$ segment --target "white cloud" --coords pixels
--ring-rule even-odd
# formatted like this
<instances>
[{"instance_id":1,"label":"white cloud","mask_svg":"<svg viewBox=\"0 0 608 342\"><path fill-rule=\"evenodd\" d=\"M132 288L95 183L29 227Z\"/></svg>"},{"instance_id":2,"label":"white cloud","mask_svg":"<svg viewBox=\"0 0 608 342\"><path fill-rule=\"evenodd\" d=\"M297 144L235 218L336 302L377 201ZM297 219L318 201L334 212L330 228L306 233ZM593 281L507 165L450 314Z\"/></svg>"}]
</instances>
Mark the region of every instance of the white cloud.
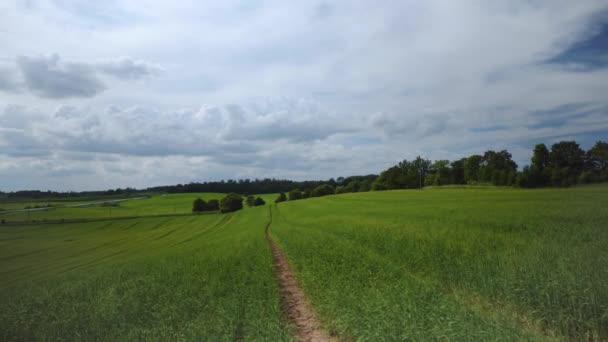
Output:
<instances>
[{"instance_id":1,"label":"white cloud","mask_svg":"<svg viewBox=\"0 0 608 342\"><path fill-rule=\"evenodd\" d=\"M0 33L5 58L0 63L0 165L18 165L31 181L61 179L62 169L46 176L33 161L53 163L82 172L57 187L77 189L96 182L112 187L112 179L124 186L182 182L190 180L267 176L309 178L376 172L403 158L412 158L419 153L433 159L458 157L490 148L511 150L521 165L529 158L527 147L531 140L548 142L558 137L599 134L607 130L608 69L574 69L568 65L543 63L596 32L598 22L605 21L608 7L604 0L568 1L405 1L390 4L341 1L296 4L276 1L258 3L225 1L219 3L148 1L143 3L50 1L39 0L21 4L1 3L0 20L8 33ZM563 124L550 126L535 113L543 111ZM566 105L580 105L589 113L582 115L575 110L555 114ZM0 188L19 188L29 183L10 182Z\"/></svg>"}]
</instances>

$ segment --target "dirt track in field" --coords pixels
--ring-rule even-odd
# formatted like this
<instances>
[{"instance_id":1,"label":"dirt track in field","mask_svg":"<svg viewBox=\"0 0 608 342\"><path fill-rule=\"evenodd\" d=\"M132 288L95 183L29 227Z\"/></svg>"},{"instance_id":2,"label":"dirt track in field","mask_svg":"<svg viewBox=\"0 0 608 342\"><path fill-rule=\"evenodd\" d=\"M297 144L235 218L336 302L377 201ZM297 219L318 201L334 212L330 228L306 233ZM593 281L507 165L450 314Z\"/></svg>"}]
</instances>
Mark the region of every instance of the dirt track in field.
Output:
<instances>
[{"instance_id":1,"label":"dirt track in field","mask_svg":"<svg viewBox=\"0 0 608 342\"><path fill-rule=\"evenodd\" d=\"M334 337L330 337L330 335L322 329L320 324L315 315L313 308L307 300L303 291L298 285L294 275L285 257L279 247L271 238L269 234L269 229L272 222L272 211L270 208L270 220L266 227L265 234L270 246L271 250L281 297L281 302L284 313L287 318L293 325L295 329L295 336L298 341L314 342L319 341L339 341Z\"/></svg>"}]
</instances>

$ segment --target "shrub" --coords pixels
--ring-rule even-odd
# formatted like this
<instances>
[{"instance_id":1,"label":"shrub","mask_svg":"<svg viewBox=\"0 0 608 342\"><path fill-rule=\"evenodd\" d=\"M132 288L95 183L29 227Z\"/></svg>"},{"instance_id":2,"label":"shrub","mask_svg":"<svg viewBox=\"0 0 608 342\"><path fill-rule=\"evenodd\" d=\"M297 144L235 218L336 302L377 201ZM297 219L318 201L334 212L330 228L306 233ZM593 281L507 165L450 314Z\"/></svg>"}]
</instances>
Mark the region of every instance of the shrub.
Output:
<instances>
[{"instance_id":1,"label":"shrub","mask_svg":"<svg viewBox=\"0 0 608 342\"><path fill-rule=\"evenodd\" d=\"M219 206L219 201L216 199L212 199L207 202L207 209L210 211L216 211L220 209Z\"/></svg>"},{"instance_id":2,"label":"shrub","mask_svg":"<svg viewBox=\"0 0 608 342\"><path fill-rule=\"evenodd\" d=\"M266 204L264 200L260 197L257 197L254 202L254 205L257 206L261 206Z\"/></svg>"},{"instance_id":3,"label":"shrub","mask_svg":"<svg viewBox=\"0 0 608 342\"><path fill-rule=\"evenodd\" d=\"M302 199L302 192L298 189L294 189L289 192L289 199L290 201Z\"/></svg>"},{"instance_id":4,"label":"shrub","mask_svg":"<svg viewBox=\"0 0 608 342\"><path fill-rule=\"evenodd\" d=\"M319 197L333 194L336 192L335 191L334 187L328 184L323 184L313 189L311 193L311 197Z\"/></svg>"},{"instance_id":5,"label":"shrub","mask_svg":"<svg viewBox=\"0 0 608 342\"><path fill-rule=\"evenodd\" d=\"M5 219L2 219L1 222L0 220L1 224L5 224L6 223Z\"/></svg>"},{"instance_id":6,"label":"shrub","mask_svg":"<svg viewBox=\"0 0 608 342\"><path fill-rule=\"evenodd\" d=\"M201 198L197 198L193 203L192 212L202 212L206 210L208 206L206 202L202 199Z\"/></svg>"},{"instance_id":7,"label":"shrub","mask_svg":"<svg viewBox=\"0 0 608 342\"><path fill-rule=\"evenodd\" d=\"M256 200L254 196L253 195L249 195L247 196L246 197L246 204L250 207L255 206L255 202Z\"/></svg>"},{"instance_id":8,"label":"shrub","mask_svg":"<svg viewBox=\"0 0 608 342\"><path fill-rule=\"evenodd\" d=\"M230 193L220 201L220 211L223 213L231 212L239 210L243 208L243 198L239 195L235 193Z\"/></svg>"},{"instance_id":9,"label":"shrub","mask_svg":"<svg viewBox=\"0 0 608 342\"><path fill-rule=\"evenodd\" d=\"M287 201L287 197L286 197L285 193L281 192L279 196L275 201L275 203L279 203L282 202Z\"/></svg>"}]
</instances>

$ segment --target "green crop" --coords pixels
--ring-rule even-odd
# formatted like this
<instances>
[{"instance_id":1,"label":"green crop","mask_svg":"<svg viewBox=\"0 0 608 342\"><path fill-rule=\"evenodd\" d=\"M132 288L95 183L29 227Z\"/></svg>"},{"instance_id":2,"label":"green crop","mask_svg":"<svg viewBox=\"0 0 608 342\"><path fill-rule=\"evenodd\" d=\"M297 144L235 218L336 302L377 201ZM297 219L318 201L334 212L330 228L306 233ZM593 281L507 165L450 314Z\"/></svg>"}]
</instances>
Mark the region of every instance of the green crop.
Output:
<instances>
[{"instance_id":1,"label":"green crop","mask_svg":"<svg viewBox=\"0 0 608 342\"><path fill-rule=\"evenodd\" d=\"M326 330L346 340L378 341L387 340L608 340L608 185L597 185L567 189L521 190L495 187L477 188L459 187L343 194L274 204L275 194L265 196L267 206L248 208L229 214L190 215L194 198L221 198L222 194L174 194L124 202L117 207L62 208L41 212L37 223L0 224L0 340L291 340L293 332L281 312L279 291L264 230L272 210L271 236L281 247ZM80 223L41 223L41 219L82 218ZM4 214L0 218L27 219L23 214Z\"/></svg>"},{"instance_id":2,"label":"green crop","mask_svg":"<svg viewBox=\"0 0 608 342\"><path fill-rule=\"evenodd\" d=\"M259 208L226 215L219 214L181 217L161 217L65 224L46 224L26 226L5 225L0 232L0 340L247 340L290 340L286 324L281 318L278 291L272 268L272 260L264 235L264 227L268 220L268 208Z\"/></svg>"},{"instance_id":3,"label":"green crop","mask_svg":"<svg viewBox=\"0 0 608 342\"><path fill-rule=\"evenodd\" d=\"M271 232L286 253L306 291L328 329L342 336L365 340L448 340L603 339L608 339L608 186L601 185L562 190L462 189L445 189L376 192L338 195L315 199L281 203L276 207Z\"/></svg>"}]
</instances>

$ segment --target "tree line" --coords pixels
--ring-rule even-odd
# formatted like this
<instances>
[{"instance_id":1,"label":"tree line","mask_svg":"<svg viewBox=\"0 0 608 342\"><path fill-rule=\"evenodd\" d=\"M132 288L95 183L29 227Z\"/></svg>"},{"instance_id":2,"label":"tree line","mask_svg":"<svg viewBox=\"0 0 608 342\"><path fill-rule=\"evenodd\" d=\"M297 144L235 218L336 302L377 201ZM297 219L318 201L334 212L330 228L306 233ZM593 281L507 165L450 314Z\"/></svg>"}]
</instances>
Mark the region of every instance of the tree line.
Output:
<instances>
[{"instance_id":1,"label":"tree line","mask_svg":"<svg viewBox=\"0 0 608 342\"><path fill-rule=\"evenodd\" d=\"M243 208L243 196L236 193L230 193L220 200L214 199L206 201L200 198L193 200L192 213L200 213L210 211L219 211L223 213L231 212L239 210ZM263 198L251 195L247 195L245 200L246 204L251 207L257 206L261 206L266 204Z\"/></svg>"},{"instance_id":2,"label":"tree line","mask_svg":"<svg viewBox=\"0 0 608 342\"><path fill-rule=\"evenodd\" d=\"M288 192L288 198L282 193L276 201L295 200L341 193L421 188L427 186L477 184L488 184L500 186L515 186L525 188L533 188L550 186L557 187L566 187L578 184L608 181L608 143L600 140L586 152L574 141L560 141L549 148L544 144L537 144L534 149L530 164L518 172L518 166L507 150L496 151L490 150L453 161L445 160L430 161L419 156L413 160L404 160L380 173L380 175L357 176L337 179L337 185L326 183L305 189L295 188Z\"/></svg>"},{"instance_id":3,"label":"tree line","mask_svg":"<svg viewBox=\"0 0 608 342\"><path fill-rule=\"evenodd\" d=\"M519 170L510 153L506 150L498 151L489 150L482 153L453 161L445 160L431 161L420 156L412 160L404 160L377 175L373 174L361 176L342 177L316 181L294 181L282 179L247 179L183 184L154 187L138 190L131 188L102 191L71 192L31 191L0 192L0 199L9 200L23 198L64 198L105 196L124 197L154 193L195 193L208 192L254 194L283 193L286 199L297 199L322 196L329 194L380 190L418 188L426 186L456 184L490 184L502 186L515 186L529 188L550 186L563 187L579 184L608 181L608 142L598 141L586 152L574 141L561 141L548 147L544 144L537 144L533 150L530 164Z\"/></svg>"},{"instance_id":4,"label":"tree line","mask_svg":"<svg viewBox=\"0 0 608 342\"><path fill-rule=\"evenodd\" d=\"M444 160L431 161L420 156L411 161L405 160L382 172L372 183L372 190L419 188L425 186L456 184L489 184L501 186L516 186L530 188L549 186L564 187L579 184L608 181L608 143L599 141L586 152L574 141L561 141L554 144L549 148L544 144L537 144L533 151L530 165L523 167L522 171L518 171L518 165L513 161L512 156L507 150L497 151L490 150L478 155L474 155L454 161Z\"/></svg>"}]
</instances>

